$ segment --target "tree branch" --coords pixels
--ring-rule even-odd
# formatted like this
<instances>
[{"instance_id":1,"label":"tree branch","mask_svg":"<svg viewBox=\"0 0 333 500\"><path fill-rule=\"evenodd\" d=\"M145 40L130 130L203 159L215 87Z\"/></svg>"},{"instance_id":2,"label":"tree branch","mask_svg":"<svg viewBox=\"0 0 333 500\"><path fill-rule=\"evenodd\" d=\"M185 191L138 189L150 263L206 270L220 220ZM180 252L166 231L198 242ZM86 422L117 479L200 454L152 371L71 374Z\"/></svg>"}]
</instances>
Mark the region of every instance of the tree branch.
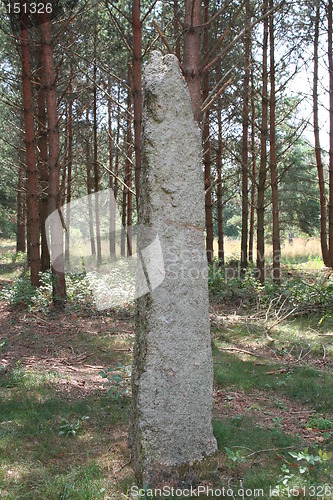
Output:
<instances>
[{"instance_id":1,"label":"tree branch","mask_svg":"<svg viewBox=\"0 0 333 500\"><path fill-rule=\"evenodd\" d=\"M204 27L210 26L211 23L218 17L223 14L224 11L228 8L231 3L232 5L233 0L231 0L227 3L212 16L208 21L209 22L204 23L203 26Z\"/></svg>"},{"instance_id":2,"label":"tree branch","mask_svg":"<svg viewBox=\"0 0 333 500\"><path fill-rule=\"evenodd\" d=\"M242 37L255 26L274 12L280 9L280 8L285 2L285 0L282 0L277 6L272 9L268 11L246 28L238 35L234 39L224 50L209 63L205 67L203 63L200 69L200 72L203 73L210 70L217 62L227 54Z\"/></svg>"},{"instance_id":3,"label":"tree branch","mask_svg":"<svg viewBox=\"0 0 333 500\"><path fill-rule=\"evenodd\" d=\"M151 12L155 6L158 0L154 0L154 1L144 16L141 21L141 24L143 24L148 16Z\"/></svg>"},{"instance_id":4,"label":"tree branch","mask_svg":"<svg viewBox=\"0 0 333 500\"><path fill-rule=\"evenodd\" d=\"M112 7L125 19L130 23L128 24L132 24L132 20L120 9L113 3L111 3L111 7ZM106 7L107 7L109 11L110 13L110 9L108 0L105 0Z\"/></svg>"},{"instance_id":5,"label":"tree branch","mask_svg":"<svg viewBox=\"0 0 333 500\"><path fill-rule=\"evenodd\" d=\"M109 12L111 17L115 24L117 29L121 36L126 46L130 53L132 53L133 50L129 42L129 41L123 32L120 26L118 21L112 12L107 2L106 1L106 6Z\"/></svg>"},{"instance_id":6,"label":"tree branch","mask_svg":"<svg viewBox=\"0 0 333 500\"><path fill-rule=\"evenodd\" d=\"M231 84L232 80L232 78L230 78L220 89L213 98L212 98L210 102L209 102L201 109L202 113L205 113L211 106L219 97L224 90Z\"/></svg>"},{"instance_id":7,"label":"tree branch","mask_svg":"<svg viewBox=\"0 0 333 500\"><path fill-rule=\"evenodd\" d=\"M157 24L155 20L153 22L156 29L163 42L166 46L168 50L169 53L175 55L170 46L162 31ZM180 67L183 73L184 73L184 69L183 66L179 60Z\"/></svg>"},{"instance_id":8,"label":"tree branch","mask_svg":"<svg viewBox=\"0 0 333 500\"><path fill-rule=\"evenodd\" d=\"M234 23L238 17L242 9L245 2L245 0L243 0L243 1L233 17L230 24L229 25L222 35L215 44L214 46L209 52L202 63L201 67L205 66L208 62L211 55L211 54L215 53L218 48L222 43L225 38L230 31L233 26Z\"/></svg>"}]
</instances>

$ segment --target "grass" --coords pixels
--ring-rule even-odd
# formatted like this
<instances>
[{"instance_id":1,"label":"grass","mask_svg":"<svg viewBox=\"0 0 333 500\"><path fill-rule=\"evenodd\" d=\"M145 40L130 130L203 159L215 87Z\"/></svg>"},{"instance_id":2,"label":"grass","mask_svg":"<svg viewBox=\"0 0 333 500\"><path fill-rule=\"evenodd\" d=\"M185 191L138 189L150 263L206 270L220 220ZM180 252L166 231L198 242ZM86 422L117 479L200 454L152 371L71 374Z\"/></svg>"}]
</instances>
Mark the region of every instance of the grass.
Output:
<instances>
[{"instance_id":1,"label":"grass","mask_svg":"<svg viewBox=\"0 0 333 500\"><path fill-rule=\"evenodd\" d=\"M103 461L103 453L107 454L107 448L103 443L107 443L110 448L113 441L112 432L127 423L129 403L127 399L112 402L102 391L96 391L82 399L73 391L69 398L65 391L59 391L59 386L66 382L56 374L38 370L30 371L21 366L8 371L2 379L2 388L0 412L0 486L1 498L43 498L52 499L65 498L90 499L105 498L106 487L111 487L105 477L106 467ZM77 429L75 435L68 433L60 435L64 419L69 427Z\"/></svg>"},{"instance_id":2,"label":"grass","mask_svg":"<svg viewBox=\"0 0 333 500\"><path fill-rule=\"evenodd\" d=\"M0 278L3 280L12 280L18 277L22 271L26 266L26 255L19 253L18 254L14 252L13 243L7 240L0 240Z\"/></svg>"},{"instance_id":3,"label":"grass","mask_svg":"<svg viewBox=\"0 0 333 500\"><path fill-rule=\"evenodd\" d=\"M298 366L292 367L287 373L279 373L281 366L280 364L266 363L258 367L255 361L245 361L238 356L227 353L215 353L214 359L216 363L215 370L215 379L216 383L225 389L231 388L237 390L248 392L254 389L265 391L269 394L273 392L277 398L282 395L287 396L306 405L319 412L323 411L333 413L333 391L327 391L327 387L333 386L333 375L321 371L311 366Z\"/></svg>"},{"instance_id":4,"label":"grass","mask_svg":"<svg viewBox=\"0 0 333 500\"><path fill-rule=\"evenodd\" d=\"M321 256L320 238L294 238L291 245L287 239L281 245L281 262L284 264L295 265L299 264L301 265L305 264L312 268L316 268L317 269L323 267L323 262ZM225 255L226 261L232 259L236 259L240 260L240 251L241 243L239 238L234 238L226 237L224 241ZM267 263L271 262L272 248L270 244L265 245L266 259ZM214 240L214 255L218 256L218 244L217 240ZM253 252L256 252L255 247Z\"/></svg>"},{"instance_id":5,"label":"grass","mask_svg":"<svg viewBox=\"0 0 333 500\"><path fill-rule=\"evenodd\" d=\"M91 299L82 280L71 280L69 287L71 297L66 310L56 316L48 307L49 284L23 308L20 296L24 294L26 279L18 282L25 260L7 250L0 255L0 280L16 280L13 307L0 301L0 498L14 500L44 498L48 500L71 499L101 500L130 498L128 491L135 482L127 440L131 398L115 383L108 396L109 383L98 374L111 366L116 371L119 362L125 367L131 363L133 340L133 312L131 308L119 309L101 314L93 311ZM229 283L226 296L212 303L212 329L214 368L214 394L213 429L218 445L218 454L198 466L194 476L198 484L204 483L216 488L230 486L236 492L240 487L265 490L264 498L268 498L269 488L279 487L279 498L288 498L286 487L305 487L305 498L315 498L309 492L310 486L333 485L333 465L329 453L333 451L333 373L332 310L319 310L314 314L287 318L274 325L274 311L266 317L267 308L276 291L270 289L259 291L251 280L240 288L239 282ZM300 271L311 268L315 274L317 263L314 242L310 261L301 256L296 258ZM305 299L310 296L306 286L301 289ZM303 454L299 461L289 454ZM218 278L211 286L222 287ZM327 491L321 498L333 498ZM294 284L300 275L290 277ZM247 302L250 293L256 299ZM302 247L294 239L294 247ZM314 465L307 463L315 457Z\"/></svg>"}]
</instances>

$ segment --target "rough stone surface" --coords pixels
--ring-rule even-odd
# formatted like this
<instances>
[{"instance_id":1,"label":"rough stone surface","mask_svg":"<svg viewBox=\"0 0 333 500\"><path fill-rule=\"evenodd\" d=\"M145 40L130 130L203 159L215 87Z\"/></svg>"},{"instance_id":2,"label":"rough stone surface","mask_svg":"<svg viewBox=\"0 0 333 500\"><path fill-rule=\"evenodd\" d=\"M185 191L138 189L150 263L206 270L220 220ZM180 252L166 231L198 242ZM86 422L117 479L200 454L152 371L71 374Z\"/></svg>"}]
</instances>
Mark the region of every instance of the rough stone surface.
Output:
<instances>
[{"instance_id":1,"label":"rough stone surface","mask_svg":"<svg viewBox=\"0 0 333 500\"><path fill-rule=\"evenodd\" d=\"M162 248L165 271L164 281L156 288L136 301L136 339L132 380L133 406L131 439L133 448L136 477L140 484L156 485L176 477L180 466L191 463L213 453L216 449L216 442L212 432L211 417L213 370L209 318L208 288L207 277L208 273L204 242L204 197L200 137L199 130L194 121L187 85L181 74L177 59L172 55L163 56L157 51L152 54L144 72L143 161L141 176L138 247L139 251L151 243L142 225L147 227L157 234Z\"/></svg>"}]
</instances>

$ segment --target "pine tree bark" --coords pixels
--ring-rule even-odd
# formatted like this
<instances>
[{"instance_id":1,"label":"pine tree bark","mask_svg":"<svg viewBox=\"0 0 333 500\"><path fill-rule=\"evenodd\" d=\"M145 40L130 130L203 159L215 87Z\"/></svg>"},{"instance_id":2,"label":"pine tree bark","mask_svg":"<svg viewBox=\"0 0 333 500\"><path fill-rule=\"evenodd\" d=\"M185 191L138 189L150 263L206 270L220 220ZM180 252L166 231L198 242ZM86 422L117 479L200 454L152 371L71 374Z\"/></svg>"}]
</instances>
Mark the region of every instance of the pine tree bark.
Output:
<instances>
[{"instance_id":1,"label":"pine tree bark","mask_svg":"<svg viewBox=\"0 0 333 500\"><path fill-rule=\"evenodd\" d=\"M120 105L121 88L119 84L118 89L117 104L117 121L116 142L115 164L115 170L114 191L114 196L116 201L117 201L118 193L118 188L119 162L120 140L121 115L120 106Z\"/></svg>"},{"instance_id":2,"label":"pine tree bark","mask_svg":"<svg viewBox=\"0 0 333 500\"><path fill-rule=\"evenodd\" d=\"M181 60L181 49L179 32L178 11L179 9L178 0L174 0L173 3L173 27L174 31L175 49L175 53L179 61Z\"/></svg>"},{"instance_id":3,"label":"pine tree bark","mask_svg":"<svg viewBox=\"0 0 333 500\"><path fill-rule=\"evenodd\" d=\"M216 156L217 180L217 215L218 237L218 260L220 265L224 265L225 261L224 254L224 242L223 219L223 212L222 189L222 132L221 113L222 111L220 98L218 101L218 109L217 113L218 125L218 144Z\"/></svg>"},{"instance_id":4,"label":"pine tree bark","mask_svg":"<svg viewBox=\"0 0 333 500\"><path fill-rule=\"evenodd\" d=\"M329 135L329 201L328 205L329 217L329 240L328 244L329 248L329 263L330 267L333 267L333 49L332 16L333 18L332 9L332 0L328 0L327 10L328 24L328 55L329 77L329 120L330 124Z\"/></svg>"},{"instance_id":5,"label":"pine tree bark","mask_svg":"<svg viewBox=\"0 0 333 500\"><path fill-rule=\"evenodd\" d=\"M100 265L102 261L102 250L101 246L100 225L99 193L99 188L100 176L98 160L98 130L97 107L97 22L95 26L94 37L94 51L93 74L93 144L93 151L94 181L95 205L95 217L96 237L97 259L97 264Z\"/></svg>"},{"instance_id":6,"label":"pine tree bark","mask_svg":"<svg viewBox=\"0 0 333 500\"><path fill-rule=\"evenodd\" d=\"M276 157L276 141L275 118L276 93L275 86L275 50L274 27L274 13L272 12L269 17L270 58L270 153L269 151L270 159L271 189L272 193L272 205L273 227L273 280L275 284L280 285L281 280L280 263L280 252L279 216L278 195L277 170ZM269 0L269 9L272 10L274 5L274 0Z\"/></svg>"},{"instance_id":7,"label":"pine tree bark","mask_svg":"<svg viewBox=\"0 0 333 500\"><path fill-rule=\"evenodd\" d=\"M23 153L23 139L21 139L18 153L19 167L18 171L17 194L17 231L16 252L26 252L26 208L25 204L26 176L26 172L25 159Z\"/></svg>"},{"instance_id":8,"label":"pine tree bark","mask_svg":"<svg viewBox=\"0 0 333 500\"><path fill-rule=\"evenodd\" d=\"M203 158L205 177L205 211L206 233L206 250L208 263L212 263L214 256L214 251L213 246L214 242L212 208L212 189L211 185L212 181L211 176L211 155L210 132L210 123L209 110L207 110L204 115L202 132L203 154ZM209 96L209 72L207 71L203 77L203 102ZM206 26L203 35L203 48L204 54L208 54L209 50L209 33L208 26ZM209 0L204 0L204 22L207 23L209 18Z\"/></svg>"},{"instance_id":9,"label":"pine tree bark","mask_svg":"<svg viewBox=\"0 0 333 500\"><path fill-rule=\"evenodd\" d=\"M251 195L250 217L249 234L249 262L253 263L253 259L254 251L253 253L254 237L255 202L256 186L256 159L255 136L255 111L254 88L254 84L253 67L252 65L251 76L251 148L252 170Z\"/></svg>"},{"instance_id":10,"label":"pine tree bark","mask_svg":"<svg viewBox=\"0 0 333 500\"><path fill-rule=\"evenodd\" d=\"M70 255L69 251L70 243L70 206L71 198L72 174L73 152L73 108L72 87L73 69L71 65L71 81L70 85L69 90L68 117L67 125L68 137L67 167L66 199L67 208L66 211L66 223L65 246L65 262L69 265Z\"/></svg>"},{"instance_id":11,"label":"pine tree bark","mask_svg":"<svg viewBox=\"0 0 333 500\"><path fill-rule=\"evenodd\" d=\"M261 135L261 141L260 164L258 188L257 224L257 261L258 277L261 283L264 283L265 279L265 251L264 228L264 216L265 194L266 173L267 151L267 144L266 144L268 133L268 78L267 65L268 43L268 17L264 18L263 51L262 76L262 112ZM263 14L268 13L268 0L263 0Z\"/></svg>"},{"instance_id":12,"label":"pine tree bark","mask_svg":"<svg viewBox=\"0 0 333 500\"><path fill-rule=\"evenodd\" d=\"M86 115L86 126L87 130L86 145L86 154L87 176L87 187L88 201L89 223L89 231L91 248L91 252L92 256L96 256L96 249L94 231L94 226L93 209L92 204L91 195L93 191L93 182L91 173L92 167L91 163L90 146L90 128L89 115L89 111L87 108Z\"/></svg>"},{"instance_id":13,"label":"pine tree bark","mask_svg":"<svg viewBox=\"0 0 333 500\"><path fill-rule=\"evenodd\" d=\"M110 257L114 257L116 254L116 240L115 236L116 226L116 213L114 199L114 187L113 166L113 150L112 135L113 137L112 128L112 102L110 98L108 98L108 138L109 160L109 187L111 191L110 201L109 208L109 249ZM108 94L111 95L112 89L111 77L109 74L108 81Z\"/></svg>"},{"instance_id":14,"label":"pine tree bark","mask_svg":"<svg viewBox=\"0 0 333 500\"><path fill-rule=\"evenodd\" d=\"M185 21L184 50L184 75L187 82L191 99L194 117L197 123L200 124L201 118L201 86L200 63L201 29L201 0L185 0Z\"/></svg>"},{"instance_id":15,"label":"pine tree bark","mask_svg":"<svg viewBox=\"0 0 333 500\"><path fill-rule=\"evenodd\" d=\"M38 148L39 152L38 157L39 187L40 194L39 201L40 232L41 234L41 271L44 272L50 270L50 256L47 241L45 224L48 214L48 185L49 181L48 166L48 141L46 107L43 68L43 62L42 47L40 47L38 54L37 85L38 89L38 109L37 113L38 123Z\"/></svg>"},{"instance_id":16,"label":"pine tree bark","mask_svg":"<svg viewBox=\"0 0 333 500\"><path fill-rule=\"evenodd\" d=\"M40 16L41 23L40 23L42 38L42 42L44 73L45 88L49 136L49 214L55 212L59 207L59 190L60 172L59 155L60 151L59 144L59 136L56 87L56 75L54 66L52 34L51 31L51 23L49 14L45 11ZM51 254L58 255L56 267L54 261L52 266L53 302L55 306L63 306L66 299L66 287L64 271L63 238L63 233L56 227L51 226Z\"/></svg>"},{"instance_id":17,"label":"pine tree bark","mask_svg":"<svg viewBox=\"0 0 333 500\"><path fill-rule=\"evenodd\" d=\"M35 286L39 286L40 257L39 248L39 222L38 199L38 182L35 151L35 138L33 108L32 89L31 64L29 34L27 7L25 0L21 0L21 13L20 21L21 37L20 41L22 58L22 74L23 92L24 122L27 165L27 209L28 237L27 237L31 284Z\"/></svg>"},{"instance_id":18,"label":"pine tree bark","mask_svg":"<svg viewBox=\"0 0 333 500\"><path fill-rule=\"evenodd\" d=\"M131 118L131 91L128 90L127 98L126 139L126 143L125 148L126 154L124 174L124 180L122 204L122 216L121 239L121 256L125 257L127 248L127 257L132 255L132 196L129 189L129 183L131 183L131 159L132 155L131 150L132 143ZM131 76L129 71L128 76L128 87L131 88Z\"/></svg>"},{"instance_id":19,"label":"pine tree bark","mask_svg":"<svg viewBox=\"0 0 333 500\"><path fill-rule=\"evenodd\" d=\"M327 216L326 201L325 184L320 141L318 113L318 55L319 35L320 13L320 7L317 5L315 20L314 45L314 61L313 84L313 116L315 148L316 164L317 168L319 189L320 201L320 235L322 256L325 266L330 267L330 262L327 239Z\"/></svg>"},{"instance_id":20,"label":"pine tree bark","mask_svg":"<svg viewBox=\"0 0 333 500\"><path fill-rule=\"evenodd\" d=\"M126 255L126 222L127 196L127 189L124 185L123 187L122 198L122 216L121 237L121 257L125 257ZM126 178L126 173L125 175L125 180Z\"/></svg>"},{"instance_id":21,"label":"pine tree bark","mask_svg":"<svg viewBox=\"0 0 333 500\"><path fill-rule=\"evenodd\" d=\"M132 256L132 220L133 216L132 189L132 134L131 121L129 118L127 129L127 146L126 165L126 169L125 182L128 188L126 189L127 193L127 250L127 257ZM131 112L131 97L129 93L128 111Z\"/></svg>"},{"instance_id":22,"label":"pine tree bark","mask_svg":"<svg viewBox=\"0 0 333 500\"><path fill-rule=\"evenodd\" d=\"M133 0L132 5L133 44L132 78L133 94L134 122L134 142L135 164L135 179L136 197L137 203L139 198L141 164L141 141L142 119L143 96L142 93L142 25L140 17L140 0Z\"/></svg>"},{"instance_id":23,"label":"pine tree bark","mask_svg":"<svg viewBox=\"0 0 333 500\"><path fill-rule=\"evenodd\" d=\"M247 255L248 233L248 140L249 118L249 92L250 70L250 49L251 35L248 30L244 39L244 72L243 95L242 126L242 219L241 242L241 268L242 272L247 269L248 262ZM246 11L246 26L248 27L250 23L249 4L249 0L247 0L245 5Z\"/></svg>"}]
</instances>

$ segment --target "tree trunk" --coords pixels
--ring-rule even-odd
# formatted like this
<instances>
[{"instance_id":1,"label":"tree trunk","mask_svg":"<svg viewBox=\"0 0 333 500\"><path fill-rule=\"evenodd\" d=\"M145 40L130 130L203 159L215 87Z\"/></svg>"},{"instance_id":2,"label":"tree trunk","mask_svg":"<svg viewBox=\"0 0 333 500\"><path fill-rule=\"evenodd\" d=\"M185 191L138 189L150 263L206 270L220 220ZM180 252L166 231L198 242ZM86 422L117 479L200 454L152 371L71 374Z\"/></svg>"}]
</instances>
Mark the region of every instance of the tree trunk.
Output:
<instances>
[{"instance_id":1,"label":"tree trunk","mask_svg":"<svg viewBox=\"0 0 333 500\"><path fill-rule=\"evenodd\" d=\"M125 256L125 241L126 239L127 256L132 256L132 194L130 191L132 180L131 168L132 156L132 146L131 113L131 92L129 89L127 96L127 109L126 132L126 144L125 149L126 153L124 179L123 199L122 216L122 227L121 244L122 256ZM129 71L128 76L128 85L131 89L131 75Z\"/></svg>"},{"instance_id":2,"label":"tree trunk","mask_svg":"<svg viewBox=\"0 0 333 500\"><path fill-rule=\"evenodd\" d=\"M132 191L131 193L132 185L132 139L131 120L129 120L127 134L127 146L128 144L126 163L126 171L125 182L128 187L127 192L127 256L132 256L132 216L133 212L132 199ZM128 110L131 111L131 107L130 94L129 96L129 105Z\"/></svg>"},{"instance_id":3,"label":"tree trunk","mask_svg":"<svg viewBox=\"0 0 333 500\"><path fill-rule=\"evenodd\" d=\"M98 161L98 133L97 110L97 23L95 27L94 38L94 52L93 75L93 126L93 151L94 155L93 159L94 171L94 181L95 203L95 216L96 236L97 258L97 264L100 265L102 261L101 236L100 235L100 220L99 197L99 187L100 175Z\"/></svg>"},{"instance_id":4,"label":"tree trunk","mask_svg":"<svg viewBox=\"0 0 333 500\"><path fill-rule=\"evenodd\" d=\"M24 121L27 164L27 197L28 249L31 277L31 284L35 286L39 286L40 257L39 248L39 223L38 200L38 183L34 142L35 141L33 107L32 90L30 50L28 23L27 5L25 1L21 0L21 10L22 12L20 20L21 36L22 70Z\"/></svg>"},{"instance_id":5,"label":"tree trunk","mask_svg":"<svg viewBox=\"0 0 333 500\"><path fill-rule=\"evenodd\" d=\"M125 251L126 245L126 217L127 197L127 189L124 185L123 187L122 200L122 216L121 237L121 257L125 257L126 255ZM125 180L126 178L126 173L125 176Z\"/></svg>"},{"instance_id":6,"label":"tree trunk","mask_svg":"<svg viewBox=\"0 0 333 500\"><path fill-rule=\"evenodd\" d=\"M333 267L333 51L332 42L333 44L332 35L332 0L328 0L327 12L328 20L328 52L329 74L329 114L330 118L329 143L329 201L328 205L329 213L329 261L330 267Z\"/></svg>"},{"instance_id":7,"label":"tree trunk","mask_svg":"<svg viewBox=\"0 0 333 500\"><path fill-rule=\"evenodd\" d=\"M142 26L140 18L140 0L133 0L132 5L133 42L132 80L133 86L134 125L134 141L135 163L135 176L136 198L138 204L139 196L141 163L141 141L142 119L143 96L142 95Z\"/></svg>"},{"instance_id":8,"label":"tree trunk","mask_svg":"<svg viewBox=\"0 0 333 500\"><path fill-rule=\"evenodd\" d=\"M92 167L91 163L90 150L90 136L89 115L89 111L87 108L86 115L86 125L87 129L86 146L86 154L87 176L87 188L88 200L89 222L89 231L91 248L91 252L92 256L96 256L96 249L94 231L94 224L92 203L90 194L91 195L93 191L93 183L91 173Z\"/></svg>"},{"instance_id":9,"label":"tree trunk","mask_svg":"<svg viewBox=\"0 0 333 500\"><path fill-rule=\"evenodd\" d=\"M179 9L178 0L174 0L173 3L173 26L174 30L175 48L175 53L179 61L181 60L181 48L180 43L179 28L178 15L179 15L178 11Z\"/></svg>"},{"instance_id":10,"label":"tree trunk","mask_svg":"<svg viewBox=\"0 0 333 500\"><path fill-rule=\"evenodd\" d=\"M217 179L217 215L218 237L218 260L220 265L224 265L224 243L223 220L223 213L222 190L222 135L221 112L221 102L219 98L218 103L218 145L216 157Z\"/></svg>"},{"instance_id":11,"label":"tree trunk","mask_svg":"<svg viewBox=\"0 0 333 500\"><path fill-rule=\"evenodd\" d=\"M187 82L191 99L194 117L197 123L200 124L201 118L201 86L200 63L201 30L201 0L185 0L185 24L184 47L184 66L185 78Z\"/></svg>"},{"instance_id":12,"label":"tree trunk","mask_svg":"<svg viewBox=\"0 0 333 500\"><path fill-rule=\"evenodd\" d=\"M69 265L70 253L69 255L70 235L70 208L71 196L72 174L73 148L73 110L72 87L72 83L70 83L69 91L70 95L68 107L68 119L67 123L68 137L67 169L67 184L66 201L67 205L66 214L66 226L65 249L65 262ZM71 66L71 81L73 76L73 69Z\"/></svg>"},{"instance_id":13,"label":"tree trunk","mask_svg":"<svg viewBox=\"0 0 333 500\"><path fill-rule=\"evenodd\" d=\"M266 171L266 162L267 148L266 144L268 132L267 126L268 116L267 78L268 80L267 71L268 34L268 16L264 20L263 49L262 80L262 112L261 135L261 143L260 164L258 190L257 223L257 261L258 277L261 283L264 283L265 279L265 259L264 255L265 251L264 230L264 215L265 193ZM263 14L267 13L268 9L268 0L264 0L263 5Z\"/></svg>"},{"instance_id":14,"label":"tree trunk","mask_svg":"<svg viewBox=\"0 0 333 500\"><path fill-rule=\"evenodd\" d=\"M255 110L254 89L254 85L253 68L252 66L251 75L251 147L252 169L251 196L250 216L249 239L249 262L253 263L254 230L255 206L256 180L256 159L255 136Z\"/></svg>"},{"instance_id":15,"label":"tree trunk","mask_svg":"<svg viewBox=\"0 0 333 500\"><path fill-rule=\"evenodd\" d=\"M38 160L39 182L39 189L40 193L39 202L40 229L41 237L41 271L44 272L50 270L50 256L47 241L45 224L48 214L48 185L49 181L48 166L48 140L46 108L43 68L43 61L42 48L40 48L38 52L38 66L37 75L38 97L38 110L37 114L38 118L38 147L39 151Z\"/></svg>"},{"instance_id":16,"label":"tree trunk","mask_svg":"<svg viewBox=\"0 0 333 500\"><path fill-rule=\"evenodd\" d=\"M40 17L41 21L40 25L42 36L42 42L44 74L49 135L49 214L55 212L59 207L59 183L60 179L59 148L59 137L56 87L56 76L54 67L52 38L51 31L51 22L48 12L43 12ZM63 242L63 233L62 228L51 226L51 253L58 256L57 261L52 263L53 287L53 303L57 306L62 306L66 299L66 287L64 271Z\"/></svg>"},{"instance_id":17,"label":"tree trunk","mask_svg":"<svg viewBox=\"0 0 333 500\"><path fill-rule=\"evenodd\" d=\"M26 222L25 211L25 176L26 170L23 152L23 148L22 139L21 139L18 153L19 165L18 173L17 194L17 231L16 252L26 252L26 227L25 220Z\"/></svg>"},{"instance_id":18,"label":"tree trunk","mask_svg":"<svg viewBox=\"0 0 333 500\"><path fill-rule=\"evenodd\" d=\"M244 73L243 96L242 125L242 219L241 242L241 268L242 272L247 269L248 262L247 257L248 229L248 139L249 117L249 107L248 103L249 99L250 64L250 46L251 36L248 30L244 39L244 52L245 56L244 63ZM249 0L246 0L246 26L248 27L250 22L249 5Z\"/></svg>"},{"instance_id":19,"label":"tree trunk","mask_svg":"<svg viewBox=\"0 0 333 500\"><path fill-rule=\"evenodd\" d=\"M205 211L206 233L206 247L207 259L210 264L213 260L214 256L214 251L213 247L214 241L212 211L212 189L211 185L212 181L211 176L211 152L210 135L209 110L207 110L204 115L204 119L202 132L203 154L203 158L205 177ZM207 71L203 77L203 102L209 96L209 72ZM203 41L203 48L204 54L208 54L209 50L209 33L208 26L204 28ZM204 18L206 24L209 18L209 0L204 0Z\"/></svg>"},{"instance_id":20,"label":"tree trunk","mask_svg":"<svg viewBox=\"0 0 333 500\"><path fill-rule=\"evenodd\" d=\"M110 257L114 257L116 254L116 240L115 236L116 226L116 208L114 200L114 178L112 174L113 170L113 155L112 132L112 102L110 98L108 98L108 133L109 155L109 187L111 191L110 195L109 212L109 249ZM111 78L109 74L108 81L108 93L110 96L112 89Z\"/></svg>"},{"instance_id":21,"label":"tree trunk","mask_svg":"<svg viewBox=\"0 0 333 500\"><path fill-rule=\"evenodd\" d=\"M275 91L275 60L274 19L274 15L272 12L269 17L270 52L270 169L271 179L272 201L273 229L273 280L275 284L280 285L281 280L280 265L280 246L279 223L278 191L277 176L276 154L275 109L276 100ZM269 7L272 11L274 4L274 0L270 0Z\"/></svg>"},{"instance_id":22,"label":"tree trunk","mask_svg":"<svg viewBox=\"0 0 333 500\"><path fill-rule=\"evenodd\" d=\"M114 198L116 202L116 208L117 206L117 202L119 187L118 177L119 175L119 162L120 140L120 121L121 117L120 112L120 99L121 89L119 84L118 89L118 98L117 103L118 101L117 112L117 123L116 146L116 151L114 165L115 180L114 181ZM121 252L122 247L123 229L123 218L122 223L120 230L120 245L121 249L120 250L121 256L125 256ZM116 228L115 239L116 237L116 250L117 248L117 238L118 232Z\"/></svg>"},{"instance_id":23,"label":"tree trunk","mask_svg":"<svg viewBox=\"0 0 333 500\"><path fill-rule=\"evenodd\" d=\"M118 193L118 188L119 162L120 140L120 126L121 126L120 122L121 118L120 106L120 102L121 88L119 84L118 88L117 107L117 122L116 143L115 165L115 171L114 192L114 196L116 201L117 201Z\"/></svg>"},{"instance_id":24,"label":"tree trunk","mask_svg":"<svg viewBox=\"0 0 333 500\"><path fill-rule=\"evenodd\" d=\"M320 12L319 4L316 9L314 43L314 63L313 86L313 116L314 130L315 150L316 162L318 177L320 200L320 234L322 255L325 266L330 267L330 261L327 240L327 218L326 199L324 173L321 151L319 130L318 111L318 56L319 34Z\"/></svg>"}]
</instances>

